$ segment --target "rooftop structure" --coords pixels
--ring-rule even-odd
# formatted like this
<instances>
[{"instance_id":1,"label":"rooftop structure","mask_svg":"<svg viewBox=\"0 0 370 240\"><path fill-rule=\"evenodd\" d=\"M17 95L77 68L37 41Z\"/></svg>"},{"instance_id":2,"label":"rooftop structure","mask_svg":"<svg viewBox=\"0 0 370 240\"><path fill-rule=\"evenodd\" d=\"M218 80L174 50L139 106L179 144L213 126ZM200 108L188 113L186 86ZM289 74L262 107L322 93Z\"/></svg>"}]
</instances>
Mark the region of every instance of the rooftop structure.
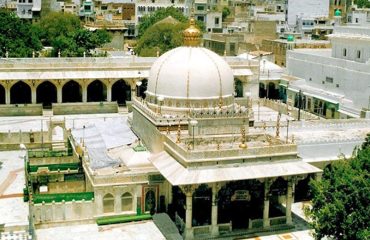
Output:
<instances>
[{"instance_id":1,"label":"rooftop structure","mask_svg":"<svg viewBox=\"0 0 370 240\"><path fill-rule=\"evenodd\" d=\"M369 107L369 103L370 89L368 85L370 77L369 67L370 51L369 47L370 32L368 27L362 26L337 26L333 34L329 36L332 45L332 49L319 50L301 49L297 49L288 53L287 62L289 74L305 79L301 81L293 82L289 85L292 90L297 92L302 89L304 96L312 96L315 100L305 100L306 104L311 101L310 107L311 111L318 106L322 109L320 114L330 118L357 117L367 117L366 112ZM324 113L330 108L330 112ZM324 101L319 104L319 100ZM356 80L356 84L352 83Z\"/></svg>"}]
</instances>

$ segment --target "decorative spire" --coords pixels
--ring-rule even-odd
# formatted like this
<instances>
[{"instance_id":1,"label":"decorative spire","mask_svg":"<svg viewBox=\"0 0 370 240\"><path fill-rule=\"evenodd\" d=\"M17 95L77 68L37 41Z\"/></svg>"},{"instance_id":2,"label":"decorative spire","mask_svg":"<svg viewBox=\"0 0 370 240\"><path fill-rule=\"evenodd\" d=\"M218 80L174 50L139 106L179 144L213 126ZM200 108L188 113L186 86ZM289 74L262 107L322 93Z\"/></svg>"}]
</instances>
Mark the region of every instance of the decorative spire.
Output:
<instances>
[{"instance_id":1,"label":"decorative spire","mask_svg":"<svg viewBox=\"0 0 370 240\"><path fill-rule=\"evenodd\" d=\"M186 29L185 29L183 33L184 37L184 45L186 46L195 47L200 45L200 41L201 33L199 29L195 26L195 21L193 17L191 17L190 22L190 26Z\"/></svg>"}]
</instances>

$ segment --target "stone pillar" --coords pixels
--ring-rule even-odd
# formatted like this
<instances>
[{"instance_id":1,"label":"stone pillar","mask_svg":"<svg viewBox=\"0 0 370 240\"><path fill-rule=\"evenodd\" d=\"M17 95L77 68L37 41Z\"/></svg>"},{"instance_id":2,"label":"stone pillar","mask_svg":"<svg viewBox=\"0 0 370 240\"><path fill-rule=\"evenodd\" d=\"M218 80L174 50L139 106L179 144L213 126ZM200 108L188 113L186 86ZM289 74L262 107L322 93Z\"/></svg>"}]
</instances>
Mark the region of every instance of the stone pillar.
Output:
<instances>
[{"instance_id":1,"label":"stone pillar","mask_svg":"<svg viewBox=\"0 0 370 240\"><path fill-rule=\"evenodd\" d=\"M86 103L87 101L87 87L85 83L82 87L82 102Z\"/></svg>"},{"instance_id":2,"label":"stone pillar","mask_svg":"<svg viewBox=\"0 0 370 240\"><path fill-rule=\"evenodd\" d=\"M62 86L58 85L60 86L57 86L57 103L62 103Z\"/></svg>"},{"instance_id":3,"label":"stone pillar","mask_svg":"<svg viewBox=\"0 0 370 240\"><path fill-rule=\"evenodd\" d=\"M37 103L36 98L37 100L36 95L36 87L31 87L31 102L32 104L36 104Z\"/></svg>"},{"instance_id":4,"label":"stone pillar","mask_svg":"<svg viewBox=\"0 0 370 240\"><path fill-rule=\"evenodd\" d=\"M112 86L109 82L106 84L107 90L107 102L111 102L112 100Z\"/></svg>"},{"instance_id":5,"label":"stone pillar","mask_svg":"<svg viewBox=\"0 0 370 240\"><path fill-rule=\"evenodd\" d=\"M265 179L264 184L264 200L263 217L263 227L265 228L270 227L269 212L269 195L271 183L271 181L267 179Z\"/></svg>"},{"instance_id":6,"label":"stone pillar","mask_svg":"<svg viewBox=\"0 0 370 240\"><path fill-rule=\"evenodd\" d=\"M212 186L212 201L211 220L211 235L213 236L217 236L219 235L218 220L218 202L216 198L219 189L216 182Z\"/></svg>"},{"instance_id":7,"label":"stone pillar","mask_svg":"<svg viewBox=\"0 0 370 240\"><path fill-rule=\"evenodd\" d=\"M192 196L194 191L194 187L191 185L186 185L181 187L182 191L185 193L186 197L186 208L185 227L185 239L187 240L192 239L194 238L193 234L192 221Z\"/></svg>"},{"instance_id":8,"label":"stone pillar","mask_svg":"<svg viewBox=\"0 0 370 240\"><path fill-rule=\"evenodd\" d=\"M288 179L287 186L286 203L286 224L292 224L292 215L291 211L292 199L292 187L293 181L290 179Z\"/></svg>"},{"instance_id":9,"label":"stone pillar","mask_svg":"<svg viewBox=\"0 0 370 240\"><path fill-rule=\"evenodd\" d=\"M122 211L121 208L121 197L120 193L115 193L114 200L114 212L117 213L121 212Z\"/></svg>"},{"instance_id":10,"label":"stone pillar","mask_svg":"<svg viewBox=\"0 0 370 240\"><path fill-rule=\"evenodd\" d=\"M96 210L97 215L102 215L104 211L103 208L103 199L101 193L95 193Z\"/></svg>"},{"instance_id":11,"label":"stone pillar","mask_svg":"<svg viewBox=\"0 0 370 240\"><path fill-rule=\"evenodd\" d=\"M5 104L10 104L11 103L10 98L11 100L10 95L10 87L7 86L5 89Z\"/></svg>"}]
</instances>

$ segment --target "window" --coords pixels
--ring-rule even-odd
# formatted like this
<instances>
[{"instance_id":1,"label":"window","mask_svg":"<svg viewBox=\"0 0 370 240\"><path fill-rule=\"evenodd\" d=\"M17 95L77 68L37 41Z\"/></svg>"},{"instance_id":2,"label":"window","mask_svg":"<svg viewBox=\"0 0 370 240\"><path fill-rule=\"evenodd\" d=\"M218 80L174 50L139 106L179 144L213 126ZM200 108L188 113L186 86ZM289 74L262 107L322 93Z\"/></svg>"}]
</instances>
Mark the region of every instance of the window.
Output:
<instances>
[{"instance_id":1,"label":"window","mask_svg":"<svg viewBox=\"0 0 370 240\"><path fill-rule=\"evenodd\" d=\"M333 83L333 78L331 77L326 77L326 82L331 83Z\"/></svg>"},{"instance_id":2,"label":"window","mask_svg":"<svg viewBox=\"0 0 370 240\"><path fill-rule=\"evenodd\" d=\"M101 8L101 10L107 10L108 8L108 6L106 5L102 5Z\"/></svg>"},{"instance_id":3,"label":"window","mask_svg":"<svg viewBox=\"0 0 370 240\"><path fill-rule=\"evenodd\" d=\"M197 9L198 11L202 11L206 8L204 6L200 5L201 6L197 6Z\"/></svg>"},{"instance_id":4,"label":"window","mask_svg":"<svg viewBox=\"0 0 370 240\"><path fill-rule=\"evenodd\" d=\"M339 84L336 84L336 87L339 88Z\"/></svg>"},{"instance_id":5,"label":"window","mask_svg":"<svg viewBox=\"0 0 370 240\"><path fill-rule=\"evenodd\" d=\"M343 50L343 56L346 57L347 55L347 51L345 47Z\"/></svg>"},{"instance_id":6,"label":"window","mask_svg":"<svg viewBox=\"0 0 370 240\"><path fill-rule=\"evenodd\" d=\"M357 52L357 58L361 58L361 51L359 49Z\"/></svg>"},{"instance_id":7,"label":"window","mask_svg":"<svg viewBox=\"0 0 370 240\"><path fill-rule=\"evenodd\" d=\"M106 194L103 198L103 212L105 213L114 212L114 199L113 195L108 193L109 194Z\"/></svg>"},{"instance_id":8,"label":"window","mask_svg":"<svg viewBox=\"0 0 370 240\"><path fill-rule=\"evenodd\" d=\"M128 193L124 193L121 197L121 211L132 211L133 209L133 198L131 194L127 192Z\"/></svg>"},{"instance_id":9,"label":"window","mask_svg":"<svg viewBox=\"0 0 370 240\"><path fill-rule=\"evenodd\" d=\"M215 19L215 25L218 25L219 23L219 18L217 16Z\"/></svg>"}]
</instances>

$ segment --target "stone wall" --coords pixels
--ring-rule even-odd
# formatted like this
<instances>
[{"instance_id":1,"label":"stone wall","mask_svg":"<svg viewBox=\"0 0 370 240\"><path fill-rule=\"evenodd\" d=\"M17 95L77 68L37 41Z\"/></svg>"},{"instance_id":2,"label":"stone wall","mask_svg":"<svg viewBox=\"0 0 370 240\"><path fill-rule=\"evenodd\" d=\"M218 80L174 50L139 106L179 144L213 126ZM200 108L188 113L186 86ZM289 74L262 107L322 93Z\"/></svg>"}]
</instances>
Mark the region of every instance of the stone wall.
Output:
<instances>
[{"instance_id":1,"label":"stone wall","mask_svg":"<svg viewBox=\"0 0 370 240\"><path fill-rule=\"evenodd\" d=\"M135 124L133 124L133 130L140 140L144 142L146 147L152 152L154 153L159 152L163 150L163 146L164 138L155 125L151 122L139 112L137 108L135 106L133 109L133 120L131 120L135 122Z\"/></svg>"},{"instance_id":2,"label":"stone wall","mask_svg":"<svg viewBox=\"0 0 370 240\"><path fill-rule=\"evenodd\" d=\"M48 185L48 193L62 193L81 192L85 192L85 182L83 181L69 181L67 182L49 182Z\"/></svg>"},{"instance_id":3,"label":"stone wall","mask_svg":"<svg viewBox=\"0 0 370 240\"><path fill-rule=\"evenodd\" d=\"M76 114L80 114L101 113L117 113L118 111L118 106L116 102L90 102L86 103L64 103L60 104L56 103L53 103L53 111L54 115Z\"/></svg>"},{"instance_id":4,"label":"stone wall","mask_svg":"<svg viewBox=\"0 0 370 240\"><path fill-rule=\"evenodd\" d=\"M12 104L8 105L0 105L0 116L35 116L42 115L42 104Z\"/></svg>"},{"instance_id":5,"label":"stone wall","mask_svg":"<svg viewBox=\"0 0 370 240\"><path fill-rule=\"evenodd\" d=\"M34 223L39 224L57 222L69 221L86 220L90 220L94 218L95 212L94 201L73 201L71 202L50 203L40 204L31 204L32 209L34 217Z\"/></svg>"}]
</instances>

